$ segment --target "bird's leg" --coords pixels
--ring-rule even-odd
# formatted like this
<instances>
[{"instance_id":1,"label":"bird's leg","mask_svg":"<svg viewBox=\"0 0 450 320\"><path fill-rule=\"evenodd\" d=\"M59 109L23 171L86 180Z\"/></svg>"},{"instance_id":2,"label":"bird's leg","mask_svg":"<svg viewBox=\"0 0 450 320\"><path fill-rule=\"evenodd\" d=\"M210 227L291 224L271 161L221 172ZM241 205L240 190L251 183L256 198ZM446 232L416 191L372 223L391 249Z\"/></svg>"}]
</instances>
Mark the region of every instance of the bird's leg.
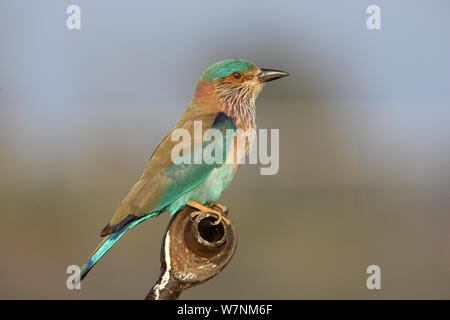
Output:
<instances>
[{"instance_id":1,"label":"bird's leg","mask_svg":"<svg viewBox=\"0 0 450 320\"><path fill-rule=\"evenodd\" d=\"M227 216L224 215L220 212L218 215L218 216L217 220L212 224L214 225L218 225L220 224L222 220L228 225L232 224L231 223L231 220L225 217Z\"/></svg>"},{"instance_id":2,"label":"bird's leg","mask_svg":"<svg viewBox=\"0 0 450 320\"><path fill-rule=\"evenodd\" d=\"M214 209L207 206L191 200L190 199L187 203L187 205L198 210L202 212L206 212L213 213L217 215L222 215L222 212L219 211Z\"/></svg>"},{"instance_id":3,"label":"bird's leg","mask_svg":"<svg viewBox=\"0 0 450 320\"><path fill-rule=\"evenodd\" d=\"M214 224L217 225L223 220L228 224L226 225L230 225L231 222L227 217L229 213L229 209L227 207L215 202L211 202L207 204L209 205L207 206L214 208L218 208L222 213L219 217Z\"/></svg>"},{"instance_id":4,"label":"bird's leg","mask_svg":"<svg viewBox=\"0 0 450 320\"><path fill-rule=\"evenodd\" d=\"M217 216L217 220L214 223L214 225L218 225L222 220L226 222L228 226L232 222L227 218L224 215L225 212L222 212L218 210L213 209L207 206L201 204L197 202L189 200L187 203L187 205L198 210L199 211L193 212L191 213L191 217L195 217L202 213L212 213Z\"/></svg>"},{"instance_id":5,"label":"bird's leg","mask_svg":"<svg viewBox=\"0 0 450 320\"><path fill-rule=\"evenodd\" d=\"M203 211L199 211L197 210L192 212L191 211L190 216L193 220L194 219L199 215L205 212Z\"/></svg>"},{"instance_id":6,"label":"bird's leg","mask_svg":"<svg viewBox=\"0 0 450 320\"><path fill-rule=\"evenodd\" d=\"M229 209L225 206L215 202L209 202L208 205L209 206L212 208L218 208L226 217L229 213Z\"/></svg>"}]
</instances>

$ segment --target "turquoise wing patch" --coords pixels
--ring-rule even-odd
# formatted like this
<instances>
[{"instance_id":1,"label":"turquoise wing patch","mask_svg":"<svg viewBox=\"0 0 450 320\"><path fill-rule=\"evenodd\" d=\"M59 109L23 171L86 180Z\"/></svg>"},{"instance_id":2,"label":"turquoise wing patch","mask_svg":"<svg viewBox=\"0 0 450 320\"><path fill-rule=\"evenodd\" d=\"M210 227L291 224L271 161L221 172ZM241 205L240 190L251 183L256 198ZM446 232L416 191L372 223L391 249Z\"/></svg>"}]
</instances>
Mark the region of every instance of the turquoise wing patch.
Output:
<instances>
[{"instance_id":1,"label":"turquoise wing patch","mask_svg":"<svg viewBox=\"0 0 450 320\"><path fill-rule=\"evenodd\" d=\"M190 191L202 183L213 169L222 166L234 141L234 137L236 133L236 124L233 118L229 117L224 113L220 111L217 115L211 127L216 133L220 133L220 140L212 139L203 143L200 151L203 152L207 150L211 150L210 156L220 160L210 163L203 161L198 164L194 163L194 151L190 155L189 163L182 163L178 164L171 162L164 170L164 174L169 180L166 191L156 208L165 208L184 194ZM217 155L215 152L221 148L221 153Z\"/></svg>"}]
</instances>

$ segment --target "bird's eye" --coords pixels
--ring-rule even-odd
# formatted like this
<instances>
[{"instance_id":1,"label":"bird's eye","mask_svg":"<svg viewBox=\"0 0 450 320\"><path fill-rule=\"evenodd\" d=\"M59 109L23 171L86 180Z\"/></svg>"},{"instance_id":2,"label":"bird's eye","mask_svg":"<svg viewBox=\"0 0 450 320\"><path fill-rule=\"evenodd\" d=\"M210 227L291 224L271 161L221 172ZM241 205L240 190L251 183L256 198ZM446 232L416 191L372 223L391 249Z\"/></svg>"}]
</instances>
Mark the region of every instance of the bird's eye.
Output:
<instances>
[{"instance_id":1,"label":"bird's eye","mask_svg":"<svg viewBox=\"0 0 450 320\"><path fill-rule=\"evenodd\" d=\"M239 72L234 72L232 76L233 76L234 79L240 79L241 77L241 73Z\"/></svg>"}]
</instances>

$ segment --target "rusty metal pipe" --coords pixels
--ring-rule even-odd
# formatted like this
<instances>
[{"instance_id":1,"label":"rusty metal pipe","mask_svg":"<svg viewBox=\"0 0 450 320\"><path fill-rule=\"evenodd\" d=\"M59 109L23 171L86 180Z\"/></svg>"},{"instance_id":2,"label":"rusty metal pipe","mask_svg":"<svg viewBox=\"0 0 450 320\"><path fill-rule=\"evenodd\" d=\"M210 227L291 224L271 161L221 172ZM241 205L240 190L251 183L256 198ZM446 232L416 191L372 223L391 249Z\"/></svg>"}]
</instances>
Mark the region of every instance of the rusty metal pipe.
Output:
<instances>
[{"instance_id":1,"label":"rusty metal pipe","mask_svg":"<svg viewBox=\"0 0 450 320\"><path fill-rule=\"evenodd\" d=\"M158 280L146 296L145 300L173 300L178 298L183 290L202 283L217 275L230 261L235 251L237 243L236 232L233 223L228 224L222 221L217 225L212 224L217 218L211 213L200 213L193 219L190 214L196 210L187 206L175 215L171 220L166 230L161 249L161 273Z\"/></svg>"}]
</instances>

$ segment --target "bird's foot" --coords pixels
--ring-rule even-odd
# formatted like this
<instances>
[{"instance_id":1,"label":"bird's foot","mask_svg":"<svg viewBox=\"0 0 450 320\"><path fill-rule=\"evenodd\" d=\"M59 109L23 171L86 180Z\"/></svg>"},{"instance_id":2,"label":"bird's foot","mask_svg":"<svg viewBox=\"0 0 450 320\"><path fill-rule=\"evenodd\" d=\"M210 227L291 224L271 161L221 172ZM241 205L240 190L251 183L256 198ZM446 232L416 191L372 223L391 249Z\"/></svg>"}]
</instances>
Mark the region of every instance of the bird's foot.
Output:
<instances>
[{"instance_id":1,"label":"bird's foot","mask_svg":"<svg viewBox=\"0 0 450 320\"><path fill-rule=\"evenodd\" d=\"M223 221L228 225L232 224L231 223L231 220L227 218L227 217L220 212L218 215L217 220L212 224L214 225L218 225Z\"/></svg>"},{"instance_id":2,"label":"bird's foot","mask_svg":"<svg viewBox=\"0 0 450 320\"><path fill-rule=\"evenodd\" d=\"M208 206L212 208L218 209L222 212L224 216L228 216L228 215L230 212L230 210L225 206L215 202L210 202L209 201Z\"/></svg>"},{"instance_id":3,"label":"bird's foot","mask_svg":"<svg viewBox=\"0 0 450 320\"><path fill-rule=\"evenodd\" d=\"M203 213L211 213L215 215L217 219L213 224L216 225L220 224L223 221L228 225L232 224L231 223L230 219L226 218L227 213L228 215L228 210L224 206L215 204L215 208L216 207L220 209L220 207L225 208L225 211L217 210L201 204L194 201L188 200L187 205L198 210L191 213L191 217L194 218L199 215Z\"/></svg>"}]
</instances>

